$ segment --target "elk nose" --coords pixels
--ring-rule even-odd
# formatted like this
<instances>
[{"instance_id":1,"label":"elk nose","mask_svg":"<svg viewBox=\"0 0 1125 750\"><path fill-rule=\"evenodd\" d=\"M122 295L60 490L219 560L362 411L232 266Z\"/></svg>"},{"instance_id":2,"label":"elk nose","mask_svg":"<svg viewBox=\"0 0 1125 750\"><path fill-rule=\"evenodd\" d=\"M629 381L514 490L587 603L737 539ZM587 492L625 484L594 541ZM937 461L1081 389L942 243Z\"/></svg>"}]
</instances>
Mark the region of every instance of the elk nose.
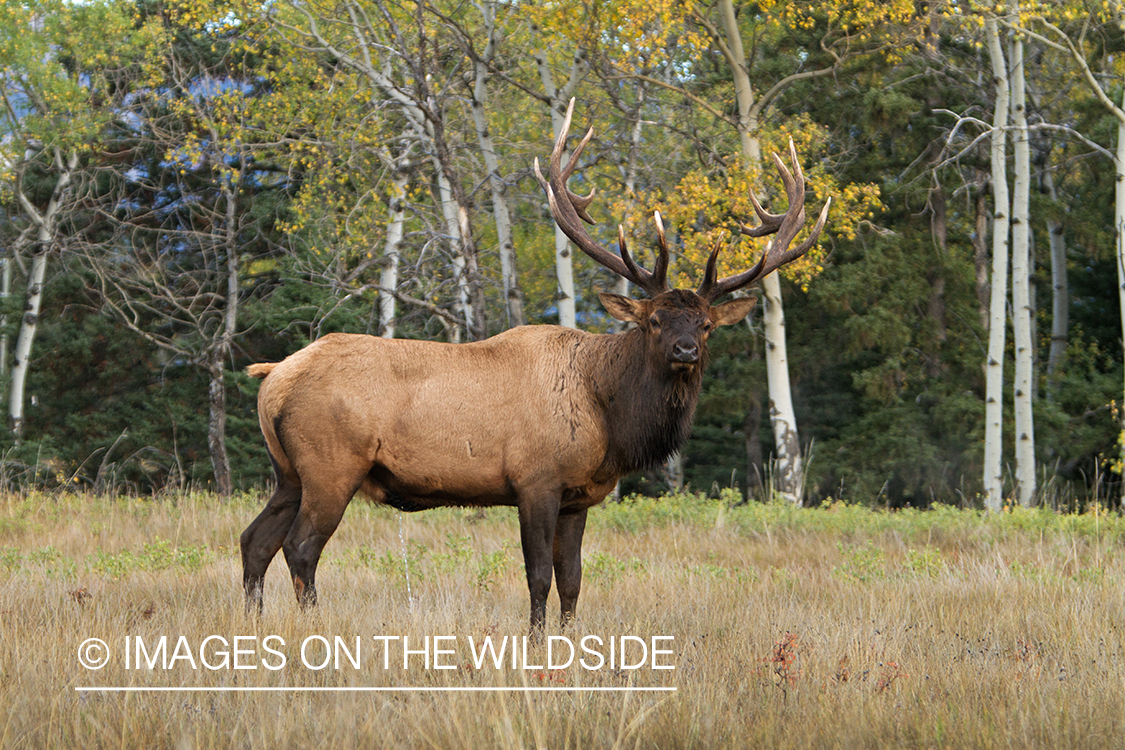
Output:
<instances>
[{"instance_id":1,"label":"elk nose","mask_svg":"<svg viewBox=\"0 0 1125 750\"><path fill-rule=\"evenodd\" d=\"M675 344L673 348L673 360L680 363L696 363L698 360L698 347L694 344L687 346L679 344Z\"/></svg>"}]
</instances>

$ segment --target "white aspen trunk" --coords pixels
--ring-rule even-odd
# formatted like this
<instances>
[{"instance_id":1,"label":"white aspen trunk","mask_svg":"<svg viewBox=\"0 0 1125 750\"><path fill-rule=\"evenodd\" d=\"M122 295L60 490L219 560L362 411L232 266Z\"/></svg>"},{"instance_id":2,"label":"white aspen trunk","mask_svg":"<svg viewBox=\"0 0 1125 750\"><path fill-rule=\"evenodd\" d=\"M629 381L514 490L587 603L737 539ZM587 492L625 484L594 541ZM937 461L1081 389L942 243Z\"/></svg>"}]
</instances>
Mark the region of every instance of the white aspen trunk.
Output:
<instances>
[{"instance_id":1,"label":"white aspen trunk","mask_svg":"<svg viewBox=\"0 0 1125 750\"><path fill-rule=\"evenodd\" d=\"M1069 316L1069 293L1066 251L1065 230L1061 223L1049 218L1046 223L1048 234L1051 262L1052 294L1052 321L1051 340L1047 368L1048 381L1051 382L1065 356L1068 342ZM1058 196L1050 169L1043 169L1043 186L1052 202L1058 204ZM1052 394L1048 388L1048 397Z\"/></svg>"},{"instance_id":2,"label":"white aspen trunk","mask_svg":"<svg viewBox=\"0 0 1125 750\"><path fill-rule=\"evenodd\" d=\"M585 66L583 56L580 51L576 52L567 84L561 90L556 86L544 46L540 46L534 55L544 90L549 102L553 136L556 140L561 132L569 99L581 78ZM560 325L573 328L577 327L576 321L575 294L573 271L573 261L568 239L556 223L555 228L555 264L558 288L557 295L557 303ZM564 150L563 158L564 164L569 154Z\"/></svg>"},{"instance_id":3,"label":"white aspen trunk","mask_svg":"<svg viewBox=\"0 0 1125 750\"><path fill-rule=\"evenodd\" d=\"M476 248L472 235L472 230L468 210L465 204L458 201L458 217L460 225L461 246L466 265L466 284L470 299L472 316L469 320L468 330L473 340L482 340L487 338L486 307Z\"/></svg>"},{"instance_id":4,"label":"white aspen trunk","mask_svg":"<svg viewBox=\"0 0 1125 750\"><path fill-rule=\"evenodd\" d=\"M1125 118L1119 118L1118 122L1115 161L1116 178L1115 187L1115 215L1114 219L1115 229L1118 288L1122 330L1125 331ZM1121 420L1119 444L1121 448L1120 461L1125 467L1125 409L1118 409ZM1125 508L1125 490L1120 504ZM1122 109L1125 109L1125 93L1123 93Z\"/></svg>"},{"instance_id":5,"label":"white aspen trunk","mask_svg":"<svg viewBox=\"0 0 1125 750\"><path fill-rule=\"evenodd\" d=\"M21 440L24 419L25 387L33 342L36 335L42 297L42 286L44 281L50 244L50 232L46 227L41 226L39 234L39 244L32 256L28 273L26 302L14 350L9 397L9 413L11 430L17 443Z\"/></svg>"},{"instance_id":6,"label":"white aspen trunk","mask_svg":"<svg viewBox=\"0 0 1125 750\"><path fill-rule=\"evenodd\" d=\"M391 216L387 228L384 249L384 264L381 269L379 298L380 336L384 338L395 338L396 299L394 295L398 285L399 265L399 248L404 235L407 178L405 172L395 172L392 178L392 189L390 205Z\"/></svg>"},{"instance_id":7,"label":"white aspen trunk","mask_svg":"<svg viewBox=\"0 0 1125 750\"><path fill-rule=\"evenodd\" d=\"M10 249L0 260L1 269L0 274L0 309L6 310L11 291L11 282L12 278ZM6 378L9 371L8 363L9 343L9 338L7 333L8 317L6 313L0 316L0 378Z\"/></svg>"},{"instance_id":8,"label":"white aspen trunk","mask_svg":"<svg viewBox=\"0 0 1125 750\"><path fill-rule=\"evenodd\" d=\"M632 125L630 137L630 146L627 158L624 177L625 191L630 200L635 200L637 185L639 147L643 132L643 120L641 112L646 98L646 90L643 84L637 86L637 115ZM629 280L623 276L617 276L615 292L620 295L629 296L630 285ZM623 330L627 327L625 323L615 320L612 324L612 330L619 331Z\"/></svg>"},{"instance_id":9,"label":"white aspen trunk","mask_svg":"<svg viewBox=\"0 0 1125 750\"><path fill-rule=\"evenodd\" d=\"M1003 368L1006 333L1006 315L1009 221L1010 204L1006 168L1006 127L1009 111L1009 95L1007 69L996 20L990 17L985 22L987 44L992 64L996 98L990 149L994 207L993 216L992 271L989 311L989 340L986 364L986 414L983 482L986 494L985 507L991 512L1000 512L1003 502L1002 446L1003 410Z\"/></svg>"},{"instance_id":10,"label":"white aspen trunk","mask_svg":"<svg viewBox=\"0 0 1125 750\"><path fill-rule=\"evenodd\" d=\"M764 303L763 323L766 346L767 384L770 401L770 419L775 441L777 489L783 498L798 505L803 501L803 463L788 370L784 315L780 282L775 272L761 280ZM754 105L754 95L745 64L745 55L737 20L731 0L719 0L718 9L728 48L734 59L730 60L739 112L739 138L743 157L750 166L762 167L760 144L757 135L758 122Z\"/></svg>"},{"instance_id":11,"label":"white aspen trunk","mask_svg":"<svg viewBox=\"0 0 1125 750\"><path fill-rule=\"evenodd\" d=\"M1015 168L1012 201L1012 307L1015 356L1014 394L1016 475L1018 500L1021 506L1028 507L1035 501L1036 477L1033 408L1034 349L1032 335L1032 309L1030 291L1030 277L1033 267L1029 236L1029 210L1031 171L1029 138L1026 115L1026 89L1024 75L1023 42L1017 33L1012 37L1010 75L1010 105L1014 136ZM1018 3L1013 5L1013 13L1018 14Z\"/></svg>"},{"instance_id":12,"label":"white aspen trunk","mask_svg":"<svg viewBox=\"0 0 1125 750\"><path fill-rule=\"evenodd\" d=\"M457 309L465 323L465 331L473 331L474 312L471 301L471 292L461 234L461 226L458 208L452 194L452 190L439 159L435 155L433 159L439 190L439 200L450 241L452 262L451 266L457 284L458 296ZM456 342L460 340L460 327L458 327L451 338Z\"/></svg>"},{"instance_id":13,"label":"white aspen trunk","mask_svg":"<svg viewBox=\"0 0 1125 750\"><path fill-rule=\"evenodd\" d=\"M205 367L209 377L209 411L208 444L215 480L216 492L222 496L229 496L233 489L231 471L225 440L227 413L225 391L225 367L230 355L237 326L239 295L239 275L237 237L238 225L237 201L236 197L238 186L233 183L232 174L220 174L225 205L225 222L223 238L223 250L226 257L226 293L223 329ZM243 160L239 174L246 174L246 164Z\"/></svg>"},{"instance_id":14,"label":"white aspen trunk","mask_svg":"<svg viewBox=\"0 0 1125 750\"><path fill-rule=\"evenodd\" d=\"M443 140L438 138L434 126L427 124L432 146L431 158L436 172L442 211L450 240L451 266L457 287L458 296L456 308L461 314L465 324L464 328L471 340L480 340L486 337L485 308L483 301L483 292L467 207L462 203L463 195L459 184L453 183L457 172L451 167L447 172L446 167L451 155ZM461 335L459 329L452 340L459 341Z\"/></svg>"},{"instance_id":15,"label":"white aspen trunk","mask_svg":"<svg viewBox=\"0 0 1125 750\"><path fill-rule=\"evenodd\" d=\"M770 407L770 419L775 438L776 478L778 489L783 498L795 504L801 504L803 492L803 464L791 392L787 357L784 314L781 303L781 287L778 274L772 273L761 280L764 307L763 322L766 347L767 383Z\"/></svg>"},{"instance_id":16,"label":"white aspen trunk","mask_svg":"<svg viewBox=\"0 0 1125 750\"><path fill-rule=\"evenodd\" d=\"M754 108L755 98L751 82L745 64L745 54L735 11L731 0L719 0L718 8L723 29L732 59L727 60L731 67L739 113L738 130L742 155L751 166L761 167L762 162L760 144L757 137L758 119Z\"/></svg>"},{"instance_id":17,"label":"white aspen trunk","mask_svg":"<svg viewBox=\"0 0 1125 750\"><path fill-rule=\"evenodd\" d=\"M234 337L237 332L237 323L239 308L239 286L238 227L239 221L237 197L239 186L234 184L232 179L228 176L225 190L226 196L226 221L224 241L226 260L226 295L223 333L221 338L224 364L231 351ZM247 174L247 165L244 158L240 166L239 175Z\"/></svg>"},{"instance_id":18,"label":"white aspen trunk","mask_svg":"<svg viewBox=\"0 0 1125 750\"><path fill-rule=\"evenodd\" d=\"M521 293L518 284L514 245L512 238L510 214L506 198L506 186L501 174L499 162L491 136L485 108L488 98L487 86L490 76L488 64L494 57L497 44L496 19L496 2L486 2L477 7L484 16L488 38L481 62L476 63L473 93L472 112L478 140L482 152L491 190L494 219L496 225L501 267L502 286L508 327L524 325Z\"/></svg>"},{"instance_id":19,"label":"white aspen trunk","mask_svg":"<svg viewBox=\"0 0 1125 750\"><path fill-rule=\"evenodd\" d=\"M1038 318L1036 312L1038 308L1037 288L1034 282L1034 271L1037 257L1036 250L1035 234L1032 230L1029 234L1029 280L1028 289L1030 317L1030 334L1032 358L1031 367L1031 394L1030 401L1033 407L1039 401L1039 380L1038 373L1040 369L1040 362L1038 350L1036 343L1039 339Z\"/></svg>"},{"instance_id":20,"label":"white aspen trunk","mask_svg":"<svg viewBox=\"0 0 1125 750\"><path fill-rule=\"evenodd\" d=\"M974 231L973 236L975 284L979 310L978 311L979 319L982 330L989 331L989 260L990 256L988 239L989 235L988 229L990 220L987 201L986 182L981 182L974 203Z\"/></svg>"},{"instance_id":21,"label":"white aspen trunk","mask_svg":"<svg viewBox=\"0 0 1125 750\"><path fill-rule=\"evenodd\" d=\"M74 170L78 164L77 152L65 156L57 151L54 156L54 163L59 172L59 177L45 211L41 213L33 206L20 187L17 191L17 198L29 217L37 226L37 247L33 253L27 279L27 292L23 314L14 353L9 394L9 409L10 425L16 444L21 440L24 420L25 389L32 347L36 335L42 299L42 287L44 282L48 256L54 242L55 227L63 199L69 190Z\"/></svg>"}]
</instances>

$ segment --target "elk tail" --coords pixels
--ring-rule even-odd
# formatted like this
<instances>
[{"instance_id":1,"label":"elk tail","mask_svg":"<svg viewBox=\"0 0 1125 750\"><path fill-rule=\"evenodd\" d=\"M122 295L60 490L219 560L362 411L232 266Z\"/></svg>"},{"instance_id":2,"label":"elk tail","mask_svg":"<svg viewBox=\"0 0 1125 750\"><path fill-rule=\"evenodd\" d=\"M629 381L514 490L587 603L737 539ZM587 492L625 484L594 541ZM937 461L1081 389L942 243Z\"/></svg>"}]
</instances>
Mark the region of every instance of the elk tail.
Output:
<instances>
[{"instance_id":1,"label":"elk tail","mask_svg":"<svg viewBox=\"0 0 1125 750\"><path fill-rule=\"evenodd\" d=\"M258 363L249 365L246 369L247 374L254 378L263 379L276 367L278 363Z\"/></svg>"}]
</instances>

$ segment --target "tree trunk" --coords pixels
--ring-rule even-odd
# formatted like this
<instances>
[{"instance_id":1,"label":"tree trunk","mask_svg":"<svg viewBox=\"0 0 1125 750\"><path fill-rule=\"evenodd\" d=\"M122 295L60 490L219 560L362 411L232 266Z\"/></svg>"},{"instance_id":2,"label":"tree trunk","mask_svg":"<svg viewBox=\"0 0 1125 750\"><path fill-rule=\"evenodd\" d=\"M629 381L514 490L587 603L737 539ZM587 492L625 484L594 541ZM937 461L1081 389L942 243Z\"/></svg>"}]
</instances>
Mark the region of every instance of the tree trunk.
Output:
<instances>
[{"instance_id":1,"label":"tree trunk","mask_svg":"<svg viewBox=\"0 0 1125 750\"><path fill-rule=\"evenodd\" d=\"M625 165L624 178L625 192L630 201L634 201L636 197L639 154L639 147L643 132L643 121L641 113L646 97L646 87L640 83L637 87L637 102L630 135L630 143ZM629 296L630 283L628 279L623 276L617 276L615 293L624 296ZM613 320L610 328L617 333L627 328L627 324L621 321Z\"/></svg>"},{"instance_id":2,"label":"tree trunk","mask_svg":"<svg viewBox=\"0 0 1125 750\"><path fill-rule=\"evenodd\" d=\"M210 352L204 367L209 377L208 392L209 410L208 433L208 446L214 474L216 491L221 496L229 496L233 490L230 466L225 441L225 431L227 418L225 384L225 367L232 351L234 335L237 331L239 299L238 229L239 223L237 196L240 186L233 183L233 173L229 172L219 174L225 203L225 218L223 232L223 252L226 258L226 297L222 331ZM246 161L242 159L238 175L248 174Z\"/></svg>"},{"instance_id":3,"label":"tree trunk","mask_svg":"<svg viewBox=\"0 0 1125 750\"><path fill-rule=\"evenodd\" d=\"M439 199L447 233L450 239L451 267L458 288L457 309L471 338L473 329L474 311L472 307L467 268L462 247L460 222L457 207L453 199L452 190L436 155L433 160L437 176ZM453 341L460 341L460 328L458 328L451 337Z\"/></svg>"},{"instance_id":4,"label":"tree trunk","mask_svg":"<svg viewBox=\"0 0 1125 750\"><path fill-rule=\"evenodd\" d=\"M1125 118L1118 117L1117 142L1115 157L1116 180L1115 187L1115 215L1114 220L1115 230L1117 270L1120 310L1122 331L1125 331ZM1119 409L1121 421L1119 437L1119 444L1121 451L1119 458L1122 467L1125 467L1125 409ZM1123 489L1121 504L1125 508L1125 489ZM1121 109L1125 109L1125 93L1123 93ZM1125 468L1119 471L1125 472Z\"/></svg>"},{"instance_id":5,"label":"tree trunk","mask_svg":"<svg viewBox=\"0 0 1125 750\"><path fill-rule=\"evenodd\" d=\"M982 181L975 200L975 226L972 241L974 250L975 287L978 302L980 323L983 330L987 331L989 327L989 274L988 263L989 259L988 236L988 218L987 198L984 179Z\"/></svg>"},{"instance_id":6,"label":"tree trunk","mask_svg":"<svg viewBox=\"0 0 1125 750\"><path fill-rule=\"evenodd\" d=\"M755 98L751 82L745 64L745 54L737 19L731 0L719 0L718 7L723 30L732 59L728 60L731 66L739 115L738 130L742 155L750 165L760 167L762 163L760 144L757 137L758 119L754 108Z\"/></svg>"},{"instance_id":7,"label":"tree trunk","mask_svg":"<svg viewBox=\"0 0 1125 750\"><path fill-rule=\"evenodd\" d=\"M580 50L576 51L567 83L561 89L557 87L547 58L546 47L541 44L534 55L550 111L553 136L557 139L561 130L569 100L581 80L585 67L584 56ZM558 287L557 298L560 325L572 328L576 327L575 294L572 257L568 239L561 229L555 225L555 264ZM538 38L538 28L532 30ZM567 156L565 149L563 157L565 163Z\"/></svg>"},{"instance_id":8,"label":"tree trunk","mask_svg":"<svg viewBox=\"0 0 1125 750\"><path fill-rule=\"evenodd\" d=\"M54 152L54 163L59 175L46 209L42 213L37 210L23 191L21 181L17 186L17 198L30 219L37 227L37 241L28 273L26 299L14 353L9 394L9 407L10 425L16 444L21 440L24 421L25 389L32 347L36 335L42 299L42 288L45 278L48 255L55 241L55 230L64 197L69 191L73 177L73 171L78 165L78 153L71 153L64 156L61 152Z\"/></svg>"},{"instance_id":9,"label":"tree trunk","mask_svg":"<svg viewBox=\"0 0 1125 750\"><path fill-rule=\"evenodd\" d=\"M490 75L489 64L494 57L497 44L496 15L497 2L485 2L477 7L484 16L487 33L487 43L481 60L475 62L475 72L472 105L472 112L479 145L482 153L489 181L500 256L502 284L507 316L507 326L512 327L524 324L521 292L518 285L514 245L511 234L511 221L506 195L506 186L501 174L499 161L492 141L485 108L488 94L487 85Z\"/></svg>"},{"instance_id":10,"label":"tree trunk","mask_svg":"<svg viewBox=\"0 0 1125 750\"><path fill-rule=\"evenodd\" d=\"M0 295L0 309L6 311L11 292L12 270L12 264L11 249L0 258ZM9 347L9 337L7 332L8 320L7 312L4 312L0 317L0 379L5 380L4 385L0 387L6 388L9 371L8 361Z\"/></svg>"},{"instance_id":11,"label":"tree trunk","mask_svg":"<svg viewBox=\"0 0 1125 750\"><path fill-rule=\"evenodd\" d=\"M1069 293L1066 249L1065 230L1062 224L1049 217L1046 222L1050 251L1052 287L1052 317L1051 340L1047 368L1048 383L1053 384L1059 367L1065 357L1068 341L1069 317ZM1044 168L1042 175L1042 187L1053 204L1058 205L1058 197L1050 168ZM1053 388L1049 386L1046 395L1051 398Z\"/></svg>"},{"instance_id":12,"label":"tree trunk","mask_svg":"<svg viewBox=\"0 0 1125 750\"><path fill-rule=\"evenodd\" d=\"M753 399L744 419L744 428L746 459L746 499L751 498L761 485L763 451L762 450L760 425L761 411L761 402L757 399Z\"/></svg>"},{"instance_id":13,"label":"tree trunk","mask_svg":"<svg viewBox=\"0 0 1125 750\"><path fill-rule=\"evenodd\" d=\"M405 172L396 171L392 176L392 190L390 204L390 219L388 223L384 248L384 264L380 271L379 312L380 327L379 335L384 338L394 338L396 319L396 299L394 295L398 285L399 261L399 249L404 233L407 178Z\"/></svg>"},{"instance_id":14,"label":"tree trunk","mask_svg":"<svg viewBox=\"0 0 1125 750\"><path fill-rule=\"evenodd\" d=\"M775 475L779 493L789 502L801 504L803 489L803 463L790 385L780 282L775 272L761 280L765 308L763 318L766 344L767 381L770 399L770 419L774 434L776 462ZM752 166L762 166L760 145L757 136L758 123L754 107L754 95L745 64L745 55L737 20L731 0L719 0L718 9L728 48L732 57L731 64L739 112L738 130L743 158Z\"/></svg>"},{"instance_id":15,"label":"tree trunk","mask_svg":"<svg viewBox=\"0 0 1125 750\"><path fill-rule=\"evenodd\" d=\"M803 464L791 392L787 358L784 314L781 303L781 287L778 275L772 272L761 281L764 305L763 322L765 331L767 378L770 408L770 419L775 441L775 475L778 491L784 499L798 505L802 502L803 488Z\"/></svg>"},{"instance_id":16,"label":"tree trunk","mask_svg":"<svg viewBox=\"0 0 1125 750\"><path fill-rule=\"evenodd\" d=\"M9 395L9 411L11 431L17 444L21 441L24 420L25 388L33 343L36 336L42 298L42 286L44 281L50 244L50 232L41 226L39 244L32 256L28 274L26 300L14 352Z\"/></svg>"},{"instance_id":17,"label":"tree trunk","mask_svg":"<svg viewBox=\"0 0 1125 750\"><path fill-rule=\"evenodd\" d=\"M451 243L452 265L458 289L458 308L463 314L466 330L471 340L482 340L487 337L486 309L476 247L469 218L468 204L452 154L445 137L445 116L443 110L433 108L434 95L427 91L430 116L424 121L423 132L428 133L431 146L431 157L437 176L441 205Z\"/></svg>"},{"instance_id":18,"label":"tree trunk","mask_svg":"<svg viewBox=\"0 0 1125 750\"><path fill-rule=\"evenodd\" d=\"M225 442L225 431L227 415L226 405L224 369L225 358L216 350L205 367L209 377L208 390L209 413L208 428L208 447L213 469L216 492L222 496L229 496L232 491L231 472Z\"/></svg>"},{"instance_id":19,"label":"tree trunk","mask_svg":"<svg viewBox=\"0 0 1125 750\"><path fill-rule=\"evenodd\" d=\"M1030 245L1029 207L1031 171L1029 136L1027 125L1023 45L1020 35L1016 34L1012 38L1010 76L1010 105L1014 136L1015 171L1013 184L1012 209L1012 307L1015 350L1014 400L1017 497L1021 506L1028 507L1034 502L1036 489L1035 447L1032 397L1034 372L1034 352L1032 334L1032 318L1034 314L1031 304L1030 285L1033 262ZM1018 18L1018 3L1012 9Z\"/></svg>"},{"instance_id":20,"label":"tree trunk","mask_svg":"<svg viewBox=\"0 0 1125 750\"><path fill-rule=\"evenodd\" d=\"M992 272L989 311L989 340L986 364L986 414L983 482L986 494L985 504L988 511L999 512L1003 504L1002 443L1003 415L1003 369L1006 333L1006 317L1009 221L1010 202L1006 169L1006 126L1009 114L1009 94L1007 69L996 20L989 16L985 22L989 54L992 62L996 99L990 148L994 207L992 253Z\"/></svg>"}]
</instances>

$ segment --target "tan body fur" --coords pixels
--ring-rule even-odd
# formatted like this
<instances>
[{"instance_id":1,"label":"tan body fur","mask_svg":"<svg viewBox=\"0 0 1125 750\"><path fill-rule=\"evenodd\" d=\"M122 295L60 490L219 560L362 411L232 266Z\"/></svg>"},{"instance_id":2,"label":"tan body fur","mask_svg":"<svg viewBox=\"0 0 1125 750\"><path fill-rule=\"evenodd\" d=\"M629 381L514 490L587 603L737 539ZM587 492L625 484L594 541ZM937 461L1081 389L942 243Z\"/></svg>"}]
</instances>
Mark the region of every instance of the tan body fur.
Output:
<instances>
[{"instance_id":1,"label":"tan body fur","mask_svg":"<svg viewBox=\"0 0 1125 750\"><path fill-rule=\"evenodd\" d=\"M516 505L519 493L547 480L565 495L566 505L588 507L601 501L613 488L618 477L601 472L608 440L603 413L587 388L589 354L605 347L605 337L552 326L521 327L482 342L464 345L331 334L273 366L259 393L261 428L279 473L295 477L326 473L375 500L413 511L448 505Z\"/></svg>"}]
</instances>

